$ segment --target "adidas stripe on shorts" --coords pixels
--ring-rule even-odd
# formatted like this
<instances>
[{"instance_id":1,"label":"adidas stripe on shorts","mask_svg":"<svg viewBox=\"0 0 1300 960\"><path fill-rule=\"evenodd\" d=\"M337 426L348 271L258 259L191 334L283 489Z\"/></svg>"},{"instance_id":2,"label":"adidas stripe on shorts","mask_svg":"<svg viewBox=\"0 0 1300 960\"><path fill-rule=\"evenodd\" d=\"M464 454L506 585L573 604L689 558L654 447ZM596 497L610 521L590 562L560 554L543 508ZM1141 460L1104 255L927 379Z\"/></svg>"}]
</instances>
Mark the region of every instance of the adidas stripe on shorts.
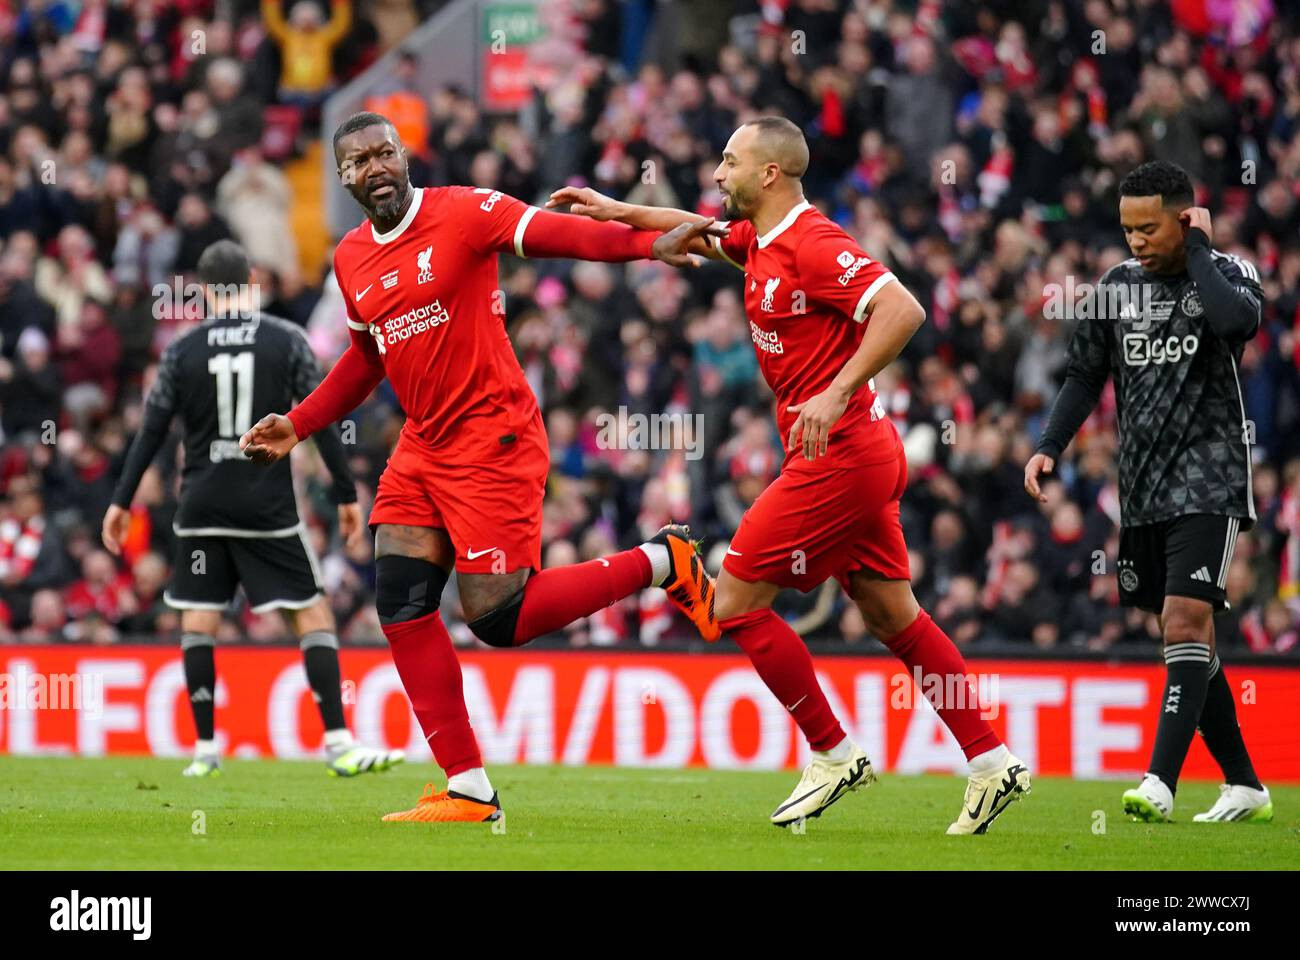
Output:
<instances>
[{"instance_id":1,"label":"adidas stripe on shorts","mask_svg":"<svg viewBox=\"0 0 1300 960\"><path fill-rule=\"evenodd\" d=\"M1183 596L1206 600L1217 610L1227 609L1226 584L1234 549L1244 518L1202 514L1190 514L1155 523L1122 528L1118 561L1118 575L1121 603L1160 614L1166 595Z\"/></svg>"}]
</instances>

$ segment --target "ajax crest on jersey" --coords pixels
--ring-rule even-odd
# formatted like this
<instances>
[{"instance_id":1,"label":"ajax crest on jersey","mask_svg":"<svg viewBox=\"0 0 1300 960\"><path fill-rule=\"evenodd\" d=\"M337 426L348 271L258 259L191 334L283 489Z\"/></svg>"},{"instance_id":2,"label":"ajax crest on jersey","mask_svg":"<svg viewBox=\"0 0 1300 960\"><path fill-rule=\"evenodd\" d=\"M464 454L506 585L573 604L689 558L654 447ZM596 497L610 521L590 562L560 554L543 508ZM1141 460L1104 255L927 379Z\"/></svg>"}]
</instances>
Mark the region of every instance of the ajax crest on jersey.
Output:
<instances>
[{"instance_id":1,"label":"ajax crest on jersey","mask_svg":"<svg viewBox=\"0 0 1300 960\"><path fill-rule=\"evenodd\" d=\"M1135 570L1132 567L1126 566L1119 570L1119 578L1120 586L1127 592L1132 593L1136 591L1139 585L1139 578Z\"/></svg>"},{"instance_id":2,"label":"ajax crest on jersey","mask_svg":"<svg viewBox=\"0 0 1300 960\"><path fill-rule=\"evenodd\" d=\"M1195 287L1190 287L1180 301L1180 308L1185 315L1189 317L1198 317L1204 312L1204 308L1200 299L1199 294Z\"/></svg>"}]
</instances>

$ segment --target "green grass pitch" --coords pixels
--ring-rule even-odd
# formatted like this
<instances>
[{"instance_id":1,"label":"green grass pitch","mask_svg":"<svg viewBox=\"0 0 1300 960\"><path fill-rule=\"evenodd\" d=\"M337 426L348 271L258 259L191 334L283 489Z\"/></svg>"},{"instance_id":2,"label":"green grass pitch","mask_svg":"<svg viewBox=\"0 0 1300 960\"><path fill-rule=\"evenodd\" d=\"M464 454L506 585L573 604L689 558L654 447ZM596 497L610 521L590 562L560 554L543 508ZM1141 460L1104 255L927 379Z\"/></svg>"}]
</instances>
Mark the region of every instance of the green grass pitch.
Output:
<instances>
[{"instance_id":1,"label":"green grass pitch","mask_svg":"<svg viewBox=\"0 0 1300 960\"><path fill-rule=\"evenodd\" d=\"M0 867L7 869L605 869L1187 869L1300 868L1300 787L1273 788L1276 818L1271 824L1192 824L1191 814L1207 808L1218 793L1213 784L1187 783L1179 791L1175 823L1157 826L1130 822L1121 814L1119 797L1127 783L1037 778L1031 796L1012 806L984 837L948 837L943 834L962 800L964 781L956 777L884 775L876 785L845 797L801 834L771 826L766 817L796 783L795 771L776 773L502 766L490 769L506 810L505 831L493 832L489 824L380 823L382 813L413 806L425 782L441 775L431 764L407 764L387 773L345 780L329 778L321 763L227 760L221 778L196 781L180 777L183 761L140 758L0 758Z\"/></svg>"}]
</instances>

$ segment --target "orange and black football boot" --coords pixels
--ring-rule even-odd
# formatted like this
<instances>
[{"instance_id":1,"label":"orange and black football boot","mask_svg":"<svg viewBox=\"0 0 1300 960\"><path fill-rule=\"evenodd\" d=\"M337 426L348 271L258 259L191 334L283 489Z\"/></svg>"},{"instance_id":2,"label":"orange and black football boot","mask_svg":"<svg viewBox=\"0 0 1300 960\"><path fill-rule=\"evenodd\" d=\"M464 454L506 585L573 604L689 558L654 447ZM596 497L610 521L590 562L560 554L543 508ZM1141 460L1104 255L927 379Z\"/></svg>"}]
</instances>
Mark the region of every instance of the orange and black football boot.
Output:
<instances>
[{"instance_id":1,"label":"orange and black football boot","mask_svg":"<svg viewBox=\"0 0 1300 960\"><path fill-rule=\"evenodd\" d=\"M413 809L386 814L381 819L386 822L489 822L498 820L503 816L498 797L495 791L490 801L484 802L453 791L435 791L432 783L425 785L425 792Z\"/></svg>"},{"instance_id":2,"label":"orange and black football boot","mask_svg":"<svg viewBox=\"0 0 1300 960\"><path fill-rule=\"evenodd\" d=\"M667 546L671 568L662 586L675 606L689 618L706 641L715 643L722 634L714 613L715 597L715 582L704 568L700 555L699 542L691 539L687 525L669 524L661 528L649 541Z\"/></svg>"}]
</instances>

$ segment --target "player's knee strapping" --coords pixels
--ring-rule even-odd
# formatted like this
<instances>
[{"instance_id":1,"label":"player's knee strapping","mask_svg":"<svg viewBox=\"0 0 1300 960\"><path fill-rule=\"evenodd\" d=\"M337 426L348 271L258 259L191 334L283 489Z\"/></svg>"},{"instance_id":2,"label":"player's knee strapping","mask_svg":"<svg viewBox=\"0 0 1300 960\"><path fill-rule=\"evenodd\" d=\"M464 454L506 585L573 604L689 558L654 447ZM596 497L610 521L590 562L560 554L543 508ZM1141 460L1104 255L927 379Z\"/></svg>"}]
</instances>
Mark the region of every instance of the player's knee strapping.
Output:
<instances>
[{"instance_id":1,"label":"player's knee strapping","mask_svg":"<svg viewBox=\"0 0 1300 960\"><path fill-rule=\"evenodd\" d=\"M508 648L516 646L516 631L525 592L521 589L495 608L468 623L471 632L482 641L490 646Z\"/></svg>"},{"instance_id":2,"label":"player's knee strapping","mask_svg":"<svg viewBox=\"0 0 1300 960\"><path fill-rule=\"evenodd\" d=\"M442 593L449 575L436 565L424 559L404 556L386 555L376 559L376 606L381 625L387 625L415 620L438 610Z\"/></svg>"}]
</instances>

